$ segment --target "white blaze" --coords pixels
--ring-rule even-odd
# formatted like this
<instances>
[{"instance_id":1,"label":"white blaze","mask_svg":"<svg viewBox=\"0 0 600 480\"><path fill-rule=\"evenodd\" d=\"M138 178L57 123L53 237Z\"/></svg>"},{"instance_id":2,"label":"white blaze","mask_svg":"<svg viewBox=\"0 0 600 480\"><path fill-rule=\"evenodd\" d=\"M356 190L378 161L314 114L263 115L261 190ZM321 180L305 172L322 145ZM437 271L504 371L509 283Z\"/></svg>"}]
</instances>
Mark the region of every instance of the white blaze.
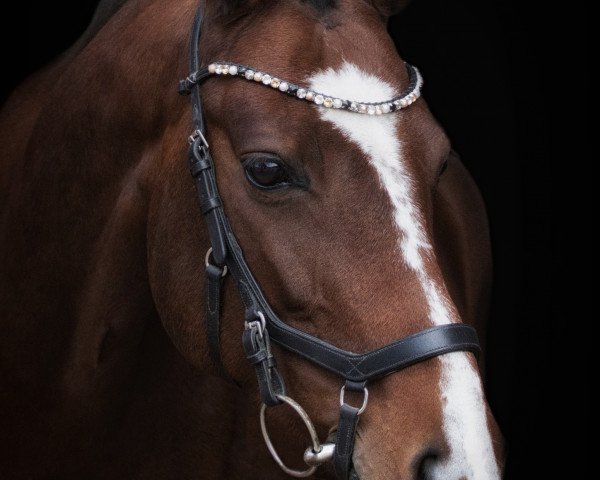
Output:
<instances>
[{"instance_id":1,"label":"white blaze","mask_svg":"<svg viewBox=\"0 0 600 480\"><path fill-rule=\"evenodd\" d=\"M436 325L456 322L443 285L438 285L426 272L425 263L433 251L425 233L420 213L412 198L413 194L412 181L402 159L402 146L397 134L399 114L368 115L322 107L318 109L322 119L329 122L347 138L358 145L376 171L382 186L388 194L393 208L395 224L399 235L399 248L405 262L417 275L428 303L430 320ZM438 357L442 365L442 371L440 389L442 393L444 431L451 451L448 460L431 467L428 478L450 480L462 478L481 480L500 479L488 427L484 400L480 379L464 352L456 352ZM345 99L366 102L375 102L389 100L398 94L393 87L380 79L362 71L353 64L346 63L338 70L329 69L312 76L309 80L311 89Z\"/></svg>"}]
</instances>

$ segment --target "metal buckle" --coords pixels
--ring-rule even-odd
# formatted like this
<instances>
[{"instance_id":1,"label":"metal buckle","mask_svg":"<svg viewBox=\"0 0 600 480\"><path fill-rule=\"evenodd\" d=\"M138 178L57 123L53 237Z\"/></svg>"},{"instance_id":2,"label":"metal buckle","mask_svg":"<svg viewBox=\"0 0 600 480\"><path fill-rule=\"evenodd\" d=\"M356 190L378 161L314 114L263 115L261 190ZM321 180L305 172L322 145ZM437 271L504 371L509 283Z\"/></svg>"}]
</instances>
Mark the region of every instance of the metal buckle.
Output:
<instances>
[{"instance_id":1,"label":"metal buckle","mask_svg":"<svg viewBox=\"0 0 600 480\"><path fill-rule=\"evenodd\" d=\"M199 138L200 138L203 145L207 148L209 148L209 145L206 139L200 130L195 130L189 137L188 139L190 144L192 144Z\"/></svg>"},{"instance_id":2,"label":"metal buckle","mask_svg":"<svg viewBox=\"0 0 600 480\"><path fill-rule=\"evenodd\" d=\"M192 72L194 73L189 74L187 78L185 79L191 84L195 84L198 82L197 75L198 72Z\"/></svg>"},{"instance_id":3,"label":"metal buckle","mask_svg":"<svg viewBox=\"0 0 600 480\"><path fill-rule=\"evenodd\" d=\"M250 321L245 322L245 329L256 329L260 338L263 339L263 333L266 328L266 320L263 313L257 310L256 314L258 319Z\"/></svg>"},{"instance_id":4,"label":"metal buckle","mask_svg":"<svg viewBox=\"0 0 600 480\"><path fill-rule=\"evenodd\" d=\"M300 417L306 426L311 438L312 446L307 449L303 457L309 468L303 471L291 469L284 464L275 449L272 443L267 430L265 418L266 404L262 405L260 413L260 421L261 429L266 445L274 460L286 474L298 478L304 478L310 476L315 472L318 465L330 459L333 454L333 449L329 443L322 445L319 441L315 428L307 413L299 404L289 397L282 395L276 395L277 398L291 407ZM308 455L309 450L313 453ZM319 455L322 451L323 455Z\"/></svg>"},{"instance_id":5,"label":"metal buckle","mask_svg":"<svg viewBox=\"0 0 600 480\"><path fill-rule=\"evenodd\" d=\"M210 260L210 256L212 253L213 249L211 246L207 251L205 257L205 265L207 268L210 264L211 266ZM228 269L226 265L223 266L223 271L221 275L223 277L225 277L227 275L228 271Z\"/></svg>"},{"instance_id":6,"label":"metal buckle","mask_svg":"<svg viewBox=\"0 0 600 480\"><path fill-rule=\"evenodd\" d=\"M365 410L368 402L368 398L369 394L368 389L364 386L363 393L363 401L361 406L358 411L357 415L361 415ZM344 405L345 403L345 385L341 387L340 396L340 406Z\"/></svg>"}]
</instances>

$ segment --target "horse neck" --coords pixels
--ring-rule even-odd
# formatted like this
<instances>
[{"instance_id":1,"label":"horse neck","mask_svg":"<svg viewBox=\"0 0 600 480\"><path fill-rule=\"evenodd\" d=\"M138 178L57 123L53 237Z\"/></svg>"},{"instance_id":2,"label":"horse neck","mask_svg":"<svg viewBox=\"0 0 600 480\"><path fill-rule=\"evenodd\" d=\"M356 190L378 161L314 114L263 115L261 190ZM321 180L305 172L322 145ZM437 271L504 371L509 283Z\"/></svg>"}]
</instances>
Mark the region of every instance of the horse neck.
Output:
<instances>
[{"instance_id":1,"label":"horse neck","mask_svg":"<svg viewBox=\"0 0 600 480\"><path fill-rule=\"evenodd\" d=\"M189 116L188 105L177 96L177 79L186 74L188 27L195 2L155 2L126 5L83 49L33 78L36 89L23 88L16 92L2 114L4 119L27 117L27 122L1 122L0 148L7 153L3 169L12 180L0 207L0 352L0 376L12 386L0 402L0 409L16 412L16 418L46 419L23 428L19 421L6 425L6 437L29 446L41 472L53 463L74 464L68 453L71 446L81 453L81 462L90 461L97 447L85 444L83 438L102 444L102 432L124 405L130 405L132 411L146 411L149 416L159 414L174 431L183 410L198 415L192 406L206 403L181 400L181 387L198 375L188 371L162 329L154 308L147 273L147 219L152 187L149 182L164 156L162 136L175 135L167 126ZM133 420L123 430L136 437L151 438L157 435L146 423ZM141 380L135 372L146 369L154 373ZM228 404L216 388L210 391L224 405ZM204 382L198 378L189 389L197 391ZM51 431L58 444L46 444ZM164 25L180 25L179 31L168 30ZM15 138L27 140L15 148ZM173 406L165 407L164 399L169 397ZM185 371L184 379L171 373ZM143 455L144 442L140 442L139 457ZM156 389L156 378L165 380ZM164 391L174 392L171 399Z\"/></svg>"},{"instance_id":2,"label":"horse neck","mask_svg":"<svg viewBox=\"0 0 600 480\"><path fill-rule=\"evenodd\" d=\"M11 146L11 137L30 139L24 147L11 149L6 168L12 181L1 212L0 261L2 315L3 327L14 330L11 345L31 345L31 352L14 352L6 344L6 369L41 378L41 384L48 385L59 380L71 388L78 388L82 381L120 341L135 344L149 319L155 317L146 271L146 217L149 198L149 175L161 155L160 138L169 122L186 112L185 104L176 94L176 79L184 73L189 19L189 5L170 6L167 2L143 2L123 8L80 52L61 62L59 76L54 68L35 76L35 83L45 87L44 96L20 89L2 114L5 118L18 117L21 112L34 120L15 126L0 139ZM181 25L180 31L166 31L162 23ZM16 368L17 357L29 357ZM75 372L68 365L78 365Z\"/></svg>"}]
</instances>

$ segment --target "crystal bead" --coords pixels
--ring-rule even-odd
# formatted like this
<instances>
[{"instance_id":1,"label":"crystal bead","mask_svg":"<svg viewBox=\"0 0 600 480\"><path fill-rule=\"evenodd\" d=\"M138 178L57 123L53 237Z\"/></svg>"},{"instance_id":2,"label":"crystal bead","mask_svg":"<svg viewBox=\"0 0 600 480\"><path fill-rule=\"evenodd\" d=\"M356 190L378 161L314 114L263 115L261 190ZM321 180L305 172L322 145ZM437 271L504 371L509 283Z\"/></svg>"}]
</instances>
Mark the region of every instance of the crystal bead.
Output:
<instances>
[{"instance_id":1,"label":"crystal bead","mask_svg":"<svg viewBox=\"0 0 600 480\"><path fill-rule=\"evenodd\" d=\"M311 101L313 100L315 95L314 92L310 91L307 91L306 94L305 98L309 101Z\"/></svg>"},{"instance_id":2,"label":"crystal bead","mask_svg":"<svg viewBox=\"0 0 600 480\"><path fill-rule=\"evenodd\" d=\"M303 99L305 98L307 93L305 89L299 88L296 93L297 97L301 99Z\"/></svg>"},{"instance_id":3,"label":"crystal bead","mask_svg":"<svg viewBox=\"0 0 600 480\"><path fill-rule=\"evenodd\" d=\"M375 113L376 110L375 107L371 105L367 107L367 113L370 115L376 114Z\"/></svg>"},{"instance_id":4,"label":"crystal bead","mask_svg":"<svg viewBox=\"0 0 600 480\"><path fill-rule=\"evenodd\" d=\"M278 88L279 88L280 91L285 92L288 90L289 86L289 85L286 81L280 83Z\"/></svg>"},{"instance_id":5,"label":"crystal bead","mask_svg":"<svg viewBox=\"0 0 600 480\"><path fill-rule=\"evenodd\" d=\"M235 65L230 65L229 68L229 74L234 76L237 75L238 71L238 67Z\"/></svg>"},{"instance_id":6,"label":"crystal bead","mask_svg":"<svg viewBox=\"0 0 600 480\"><path fill-rule=\"evenodd\" d=\"M271 87L276 88L278 88L281 82L279 79L275 78L273 78L270 83Z\"/></svg>"},{"instance_id":7,"label":"crystal bead","mask_svg":"<svg viewBox=\"0 0 600 480\"><path fill-rule=\"evenodd\" d=\"M254 81L259 82L262 80L263 76L264 75L260 72L255 72L253 77Z\"/></svg>"},{"instance_id":8,"label":"crystal bead","mask_svg":"<svg viewBox=\"0 0 600 480\"><path fill-rule=\"evenodd\" d=\"M324 103L324 99L323 95L317 94L314 98L314 102L315 104L320 105Z\"/></svg>"},{"instance_id":9,"label":"crystal bead","mask_svg":"<svg viewBox=\"0 0 600 480\"><path fill-rule=\"evenodd\" d=\"M218 75L220 75L222 73L222 69L221 65L217 65L215 69L215 73Z\"/></svg>"},{"instance_id":10,"label":"crystal bead","mask_svg":"<svg viewBox=\"0 0 600 480\"><path fill-rule=\"evenodd\" d=\"M382 105L381 108L382 113L389 113L391 109L391 105L388 103L386 103Z\"/></svg>"},{"instance_id":11,"label":"crystal bead","mask_svg":"<svg viewBox=\"0 0 600 480\"><path fill-rule=\"evenodd\" d=\"M246 70L245 74L245 78L248 80L252 80L254 76L254 72L251 70Z\"/></svg>"},{"instance_id":12,"label":"crystal bead","mask_svg":"<svg viewBox=\"0 0 600 480\"><path fill-rule=\"evenodd\" d=\"M333 100L333 107L336 108L341 108L343 104L342 100L338 98L337 98Z\"/></svg>"},{"instance_id":13,"label":"crystal bead","mask_svg":"<svg viewBox=\"0 0 600 480\"><path fill-rule=\"evenodd\" d=\"M363 104L360 104L359 107L359 112L362 113L366 113L367 111L367 106Z\"/></svg>"},{"instance_id":14,"label":"crystal bead","mask_svg":"<svg viewBox=\"0 0 600 480\"><path fill-rule=\"evenodd\" d=\"M216 65L213 63L208 65L208 72L212 74L214 74L216 69Z\"/></svg>"},{"instance_id":15,"label":"crystal bead","mask_svg":"<svg viewBox=\"0 0 600 480\"><path fill-rule=\"evenodd\" d=\"M271 83L272 77L270 75L266 74L262 76L262 82L263 84L268 85Z\"/></svg>"},{"instance_id":16,"label":"crystal bead","mask_svg":"<svg viewBox=\"0 0 600 480\"><path fill-rule=\"evenodd\" d=\"M325 107L330 108L333 106L333 99L329 98L325 98L323 104Z\"/></svg>"}]
</instances>

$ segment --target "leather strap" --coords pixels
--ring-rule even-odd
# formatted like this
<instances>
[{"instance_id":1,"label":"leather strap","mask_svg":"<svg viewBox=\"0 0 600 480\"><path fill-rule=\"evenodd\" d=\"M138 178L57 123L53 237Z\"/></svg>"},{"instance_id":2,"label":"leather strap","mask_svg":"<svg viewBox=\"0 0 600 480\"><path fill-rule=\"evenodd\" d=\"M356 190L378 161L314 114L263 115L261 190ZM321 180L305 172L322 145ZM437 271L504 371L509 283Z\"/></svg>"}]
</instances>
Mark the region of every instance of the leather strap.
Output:
<instances>
[{"instance_id":1,"label":"leather strap","mask_svg":"<svg viewBox=\"0 0 600 480\"><path fill-rule=\"evenodd\" d=\"M272 354L270 340L268 331L261 322L255 315L254 320L246 321L246 327L243 333L242 340L243 346L248 360L255 368L261 398L262 402L269 406L274 406L282 403L276 395L285 395L285 388L282 380L276 367L276 361Z\"/></svg>"},{"instance_id":2,"label":"leather strap","mask_svg":"<svg viewBox=\"0 0 600 480\"><path fill-rule=\"evenodd\" d=\"M206 294L207 316L206 331L210 357L213 364L219 371L220 374L225 374L222 359L220 345L220 321L221 299L224 268L215 265L209 264L206 267Z\"/></svg>"},{"instance_id":3,"label":"leather strap","mask_svg":"<svg viewBox=\"0 0 600 480\"><path fill-rule=\"evenodd\" d=\"M450 324L433 327L398 340L381 348L366 353L358 354L340 349L328 343L279 323L272 320L268 324L272 340L281 346L330 371L345 379L360 382L374 379L405 368L433 357L455 351L468 351L478 354L479 346L476 331L470 326L463 324Z\"/></svg>"},{"instance_id":4,"label":"leather strap","mask_svg":"<svg viewBox=\"0 0 600 480\"><path fill-rule=\"evenodd\" d=\"M340 408L340 412L333 460L335 473L338 479L345 479L349 478L352 464L352 458L354 447L354 441L359 417L358 414L359 409L350 405L344 404Z\"/></svg>"},{"instance_id":5,"label":"leather strap","mask_svg":"<svg viewBox=\"0 0 600 480\"><path fill-rule=\"evenodd\" d=\"M199 43L202 31L202 21L204 14L204 1L200 0L195 15L192 26L192 31L190 37L190 42L189 46L190 52L189 64L190 72L197 72L199 69L200 58ZM195 83L189 85L190 88L189 93L191 97L192 109L192 116L193 122L197 130L205 134L205 126L198 85L200 84L196 81ZM182 87L180 81L180 93Z\"/></svg>"},{"instance_id":6,"label":"leather strap","mask_svg":"<svg viewBox=\"0 0 600 480\"><path fill-rule=\"evenodd\" d=\"M204 215L207 225L211 245L213 249L212 254L214 260L217 265L221 266L225 265L225 260L227 253L226 241L225 238L226 234L221 224L217 209L223 210L218 191L214 171L213 161L207 146L203 141L203 137L197 136L190 145L188 154L189 162L189 169L193 176L197 194L197 198L200 209Z\"/></svg>"}]
</instances>

